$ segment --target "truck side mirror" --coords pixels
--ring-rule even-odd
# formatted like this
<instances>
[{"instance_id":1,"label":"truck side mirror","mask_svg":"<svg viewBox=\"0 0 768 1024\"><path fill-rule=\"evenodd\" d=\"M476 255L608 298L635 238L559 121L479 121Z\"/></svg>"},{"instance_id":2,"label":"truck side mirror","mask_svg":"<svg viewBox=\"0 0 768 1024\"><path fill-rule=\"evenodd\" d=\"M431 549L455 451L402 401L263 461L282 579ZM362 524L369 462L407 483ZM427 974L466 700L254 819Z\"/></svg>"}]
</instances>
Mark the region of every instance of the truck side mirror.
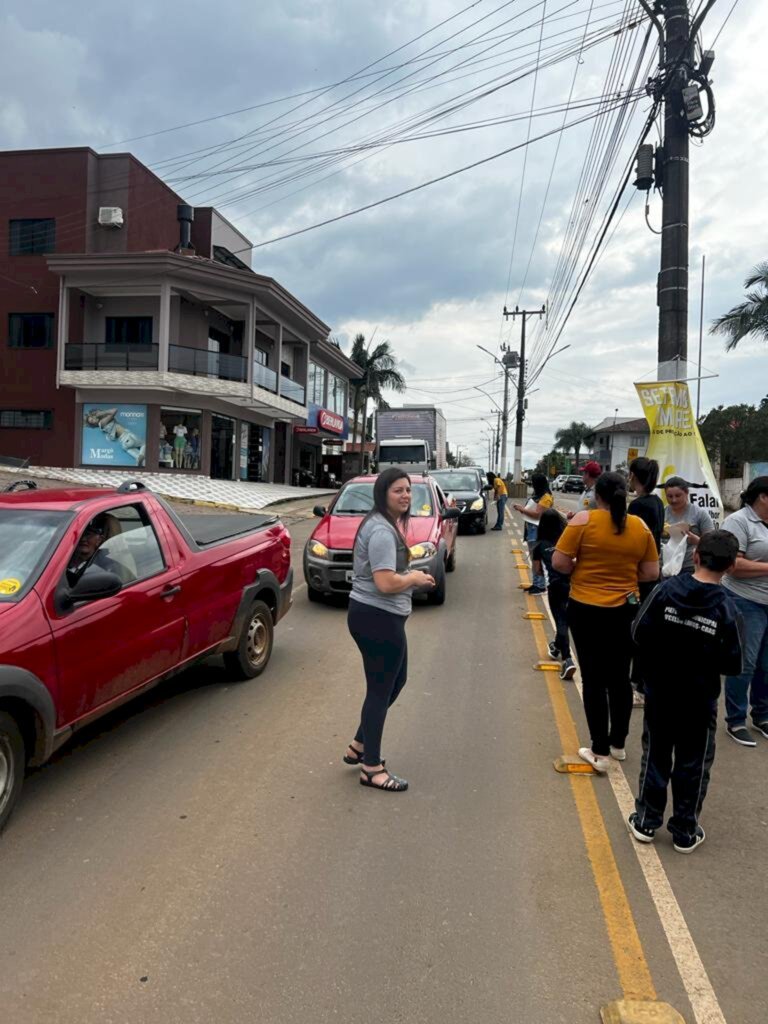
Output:
<instances>
[{"instance_id":1,"label":"truck side mirror","mask_svg":"<svg viewBox=\"0 0 768 1024\"><path fill-rule=\"evenodd\" d=\"M121 590L123 585L121 579L116 574L94 566L90 566L73 585L66 587L61 595L61 603L63 607L70 608L77 602L89 602L114 596Z\"/></svg>"},{"instance_id":2,"label":"truck side mirror","mask_svg":"<svg viewBox=\"0 0 768 1024\"><path fill-rule=\"evenodd\" d=\"M321 518L326 515L326 508L320 505L316 505L313 509L313 515L316 517Z\"/></svg>"}]
</instances>

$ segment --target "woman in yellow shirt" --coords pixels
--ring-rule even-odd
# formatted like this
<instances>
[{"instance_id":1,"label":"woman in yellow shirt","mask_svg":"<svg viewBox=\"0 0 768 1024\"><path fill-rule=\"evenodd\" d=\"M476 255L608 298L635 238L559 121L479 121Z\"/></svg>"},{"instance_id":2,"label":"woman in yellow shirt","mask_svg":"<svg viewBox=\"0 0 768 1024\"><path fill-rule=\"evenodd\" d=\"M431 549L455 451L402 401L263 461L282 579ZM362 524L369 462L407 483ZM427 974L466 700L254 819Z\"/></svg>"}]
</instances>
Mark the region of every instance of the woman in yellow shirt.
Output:
<instances>
[{"instance_id":1,"label":"woman in yellow shirt","mask_svg":"<svg viewBox=\"0 0 768 1024\"><path fill-rule=\"evenodd\" d=\"M632 654L631 628L639 600L639 583L658 579L658 554L653 536L643 521L635 516L627 516L627 495L625 481L618 473L603 473L595 486L597 510L580 512L571 519L553 554L553 568L571 576L568 622L576 649L582 675L584 707L591 738L591 747L580 748L579 755L599 772L607 772L609 755L618 760L625 760L625 744L632 708L630 669Z\"/></svg>"},{"instance_id":2,"label":"woman in yellow shirt","mask_svg":"<svg viewBox=\"0 0 768 1024\"><path fill-rule=\"evenodd\" d=\"M538 527L537 523L530 520L539 520L544 511L553 507L553 499L548 479L543 473L534 473L531 478L533 494L525 506L514 503L513 508L525 516L524 531L524 538L528 546L529 552L533 562L533 550L537 543ZM532 596L539 596L547 593L546 578L541 574L534 573L531 586L525 589Z\"/></svg>"}]
</instances>

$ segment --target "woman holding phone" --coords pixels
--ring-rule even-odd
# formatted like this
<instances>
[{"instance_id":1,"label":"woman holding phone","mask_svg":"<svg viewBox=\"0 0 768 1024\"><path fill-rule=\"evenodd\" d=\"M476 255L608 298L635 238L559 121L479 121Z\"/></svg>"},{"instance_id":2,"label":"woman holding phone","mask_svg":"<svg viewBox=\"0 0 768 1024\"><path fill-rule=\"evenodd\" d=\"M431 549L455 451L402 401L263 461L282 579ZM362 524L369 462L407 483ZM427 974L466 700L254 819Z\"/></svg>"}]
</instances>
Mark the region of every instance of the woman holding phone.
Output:
<instances>
[{"instance_id":1,"label":"woman holding phone","mask_svg":"<svg viewBox=\"0 0 768 1024\"><path fill-rule=\"evenodd\" d=\"M357 732L344 757L345 763L361 766L360 785L388 792L404 792L409 782L390 773L381 758L380 744L388 710L404 687L407 677L407 643L405 626L411 611L413 589L433 588L436 580L428 573L408 569L409 549L406 538L411 505L411 480L401 468L393 467L380 474L375 482L373 494L374 508L362 522L356 536L353 558L353 579L348 612L348 628L361 653L366 679L366 695Z\"/></svg>"}]
</instances>

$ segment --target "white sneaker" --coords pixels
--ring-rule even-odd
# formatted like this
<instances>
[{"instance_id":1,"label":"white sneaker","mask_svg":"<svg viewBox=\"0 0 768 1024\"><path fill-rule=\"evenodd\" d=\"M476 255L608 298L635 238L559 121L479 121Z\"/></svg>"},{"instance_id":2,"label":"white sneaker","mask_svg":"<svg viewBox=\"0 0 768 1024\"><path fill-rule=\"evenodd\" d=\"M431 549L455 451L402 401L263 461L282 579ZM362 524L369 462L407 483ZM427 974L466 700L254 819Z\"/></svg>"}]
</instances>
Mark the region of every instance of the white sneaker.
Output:
<instances>
[{"instance_id":1,"label":"white sneaker","mask_svg":"<svg viewBox=\"0 0 768 1024\"><path fill-rule=\"evenodd\" d=\"M580 758L593 767L595 771L602 774L608 772L609 763L608 758L601 756L595 755L591 748L583 747L578 749L578 754Z\"/></svg>"},{"instance_id":2,"label":"white sneaker","mask_svg":"<svg viewBox=\"0 0 768 1024\"><path fill-rule=\"evenodd\" d=\"M610 746L610 754L612 758L618 761L625 761L627 756L625 748L617 748Z\"/></svg>"}]
</instances>

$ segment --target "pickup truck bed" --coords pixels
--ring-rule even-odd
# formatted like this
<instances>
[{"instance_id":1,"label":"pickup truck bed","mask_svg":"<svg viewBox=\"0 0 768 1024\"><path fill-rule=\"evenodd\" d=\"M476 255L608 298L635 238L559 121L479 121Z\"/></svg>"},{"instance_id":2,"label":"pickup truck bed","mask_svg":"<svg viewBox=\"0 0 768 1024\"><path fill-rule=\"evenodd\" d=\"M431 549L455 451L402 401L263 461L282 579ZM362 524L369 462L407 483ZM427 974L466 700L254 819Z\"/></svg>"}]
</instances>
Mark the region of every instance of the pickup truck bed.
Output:
<instances>
[{"instance_id":1,"label":"pickup truck bed","mask_svg":"<svg viewBox=\"0 0 768 1024\"><path fill-rule=\"evenodd\" d=\"M176 508L175 514L195 543L202 548L211 546L275 524L278 520L278 516L272 515L244 513L209 514L180 511Z\"/></svg>"}]
</instances>

